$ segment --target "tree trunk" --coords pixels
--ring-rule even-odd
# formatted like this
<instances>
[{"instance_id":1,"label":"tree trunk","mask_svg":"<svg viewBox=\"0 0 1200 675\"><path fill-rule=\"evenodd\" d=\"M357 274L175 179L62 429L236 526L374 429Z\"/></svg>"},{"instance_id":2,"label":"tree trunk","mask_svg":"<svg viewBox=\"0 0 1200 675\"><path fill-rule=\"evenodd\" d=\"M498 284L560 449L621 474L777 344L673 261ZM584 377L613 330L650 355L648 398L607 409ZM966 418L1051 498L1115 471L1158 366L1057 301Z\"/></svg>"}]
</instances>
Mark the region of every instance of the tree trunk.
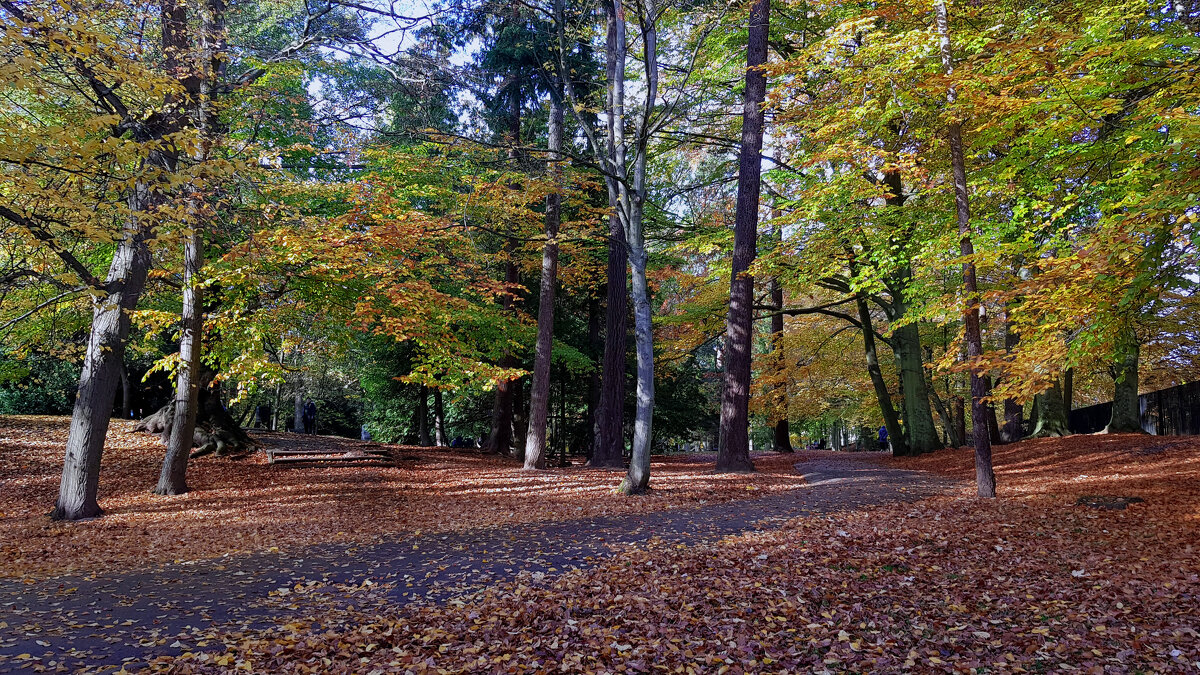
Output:
<instances>
[{"instance_id":1,"label":"tree trunk","mask_svg":"<svg viewBox=\"0 0 1200 675\"><path fill-rule=\"evenodd\" d=\"M997 413L994 404L990 403L986 403L986 420L988 427L990 441L992 445L998 445L1004 442L1001 436ZM985 376L985 387L989 394L992 390L992 381L990 376Z\"/></svg>"},{"instance_id":2,"label":"tree trunk","mask_svg":"<svg viewBox=\"0 0 1200 675\"><path fill-rule=\"evenodd\" d=\"M771 301L776 313L771 317L771 341L775 357L775 364L777 375L782 380L776 384L772 393L772 408L775 419L773 443L775 452L794 453L790 438L786 358L784 352L784 344L783 287L773 276L770 281Z\"/></svg>"},{"instance_id":3,"label":"tree trunk","mask_svg":"<svg viewBox=\"0 0 1200 675\"><path fill-rule=\"evenodd\" d=\"M960 432L953 409L948 409L945 403L938 394L935 387L929 386L928 391L932 402L942 422L945 435L950 446L955 448L962 447L964 434ZM953 400L950 405L953 406Z\"/></svg>"},{"instance_id":4,"label":"tree trunk","mask_svg":"<svg viewBox=\"0 0 1200 675\"><path fill-rule=\"evenodd\" d=\"M770 0L755 0L750 11L739 167L726 346L726 367L720 417L720 438L716 468L717 472L747 472L755 470L749 455L749 430L748 407L750 397L753 333L754 280L748 271L756 256L764 118L763 103L765 99L766 77L762 68L767 59Z\"/></svg>"},{"instance_id":5,"label":"tree trunk","mask_svg":"<svg viewBox=\"0 0 1200 675\"><path fill-rule=\"evenodd\" d=\"M418 390L417 413L417 428L419 445L423 447L432 447L432 441L429 426L428 389L427 385L420 385Z\"/></svg>"},{"instance_id":6,"label":"tree trunk","mask_svg":"<svg viewBox=\"0 0 1200 675\"><path fill-rule=\"evenodd\" d=\"M185 256L182 319L180 338L180 360L175 397L175 417L155 493L161 495L179 495L187 492L186 477L187 464L192 448L196 425L203 323L202 294L197 277L203 265L202 239L199 230L194 228L185 241Z\"/></svg>"},{"instance_id":7,"label":"tree trunk","mask_svg":"<svg viewBox=\"0 0 1200 675\"><path fill-rule=\"evenodd\" d=\"M902 429L878 362L873 324L868 305L861 295L856 298L856 302L862 329L867 366L891 445L893 454L897 456L906 456L910 454Z\"/></svg>"},{"instance_id":8,"label":"tree trunk","mask_svg":"<svg viewBox=\"0 0 1200 675\"><path fill-rule=\"evenodd\" d=\"M490 435L485 446L488 452L500 454L510 454L512 446L513 392L514 381L506 380L497 384L494 401ZM512 259L513 251L512 240L505 243L509 253L505 268L505 279L507 284L514 287L519 281L518 269ZM501 359L501 367L512 368L518 364L515 358L511 353L506 353ZM507 293L502 303L505 310L512 310L515 300L514 295Z\"/></svg>"},{"instance_id":9,"label":"tree trunk","mask_svg":"<svg viewBox=\"0 0 1200 675\"><path fill-rule=\"evenodd\" d=\"M293 431L296 433L304 433L303 420L303 409L304 405L303 398L303 385L302 381L298 379L294 393L294 424Z\"/></svg>"},{"instance_id":10,"label":"tree trunk","mask_svg":"<svg viewBox=\"0 0 1200 675\"><path fill-rule=\"evenodd\" d=\"M546 242L544 246L540 285L540 295L534 369L531 384L529 421L526 437L524 467L528 470L544 469L546 465L545 449L550 397L555 290L558 259L558 246L557 239L560 216L560 194L554 192L546 196L545 226ZM559 161L562 145L564 112L561 98L552 95L548 131L548 147L551 161ZM561 171L556 162L552 170L556 185L560 184Z\"/></svg>"},{"instance_id":11,"label":"tree trunk","mask_svg":"<svg viewBox=\"0 0 1200 675\"><path fill-rule=\"evenodd\" d=\"M198 278L203 267L203 225L208 219L203 202L196 194L195 186L189 186L188 229L184 241L184 281L180 347L180 366L177 383L175 419L155 494L175 495L186 493L186 469L196 428L203 322L202 291L198 284ZM176 39L181 42L198 42L200 62L191 74L184 75L189 98L185 103L194 106L195 123L200 141L191 159L198 164L206 162L215 141L219 122L215 102L217 81L223 77L225 66L225 0L207 0L199 5L201 15L198 39L188 39L186 18L176 28Z\"/></svg>"},{"instance_id":12,"label":"tree trunk","mask_svg":"<svg viewBox=\"0 0 1200 675\"><path fill-rule=\"evenodd\" d=\"M640 494L649 489L651 448L653 438L654 378L653 327L647 275L648 254L645 243L644 210L648 193L646 177L650 138L649 120L658 97L657 27L654 1L650 0L641 9L646 13L640 23L643 49L645 108L637 123L633 173L629 188L618 187L624 192L621 211L624 215L631 273L631 297L634 307L634 323L636 362L636 405L629 471L617 490L628 495ZM616 155L621 158L624 154L624 47L622 34L619 59L620 112L616 117L613 129L620 129ZM619 0L615 5L618 12L624 12ZM617 23L622 26L625 20L620 16Z\"/></svg>"},{"instance_id":13,"label":"tree trunk","mask_svg":"<svg viewBox=\"0 0 1200 675\"><path fill-rule=\"evenodd\" d=\"M652 337L652 320L646 271L648 255L643 245L631 251L632 285L635 325L635 345L637 361L636 396L636 406L630 463L627 475L617 490L623 493L631 495L644 493L649 487L654 395L654 360Z\"/></svg>"},{"instance_id":14,"label":"tree trunk","mask_svg":"<svg viewBox=\"0 0 1200 675\"><path fill-rule=\"evenodd\" d=\"M973 361L982 355L978 292L971 236L969 200L960 122L952 119L947 128L953 174L956 213L960 238L960 251L965 260L963 264L964 286L968 305L964 313L965 336L969 360ZM991 415L985 400L989 394L982 374L973 363L970 375L972 398L973 438L974 442L977 491L979 497L992 498L996 497L996 483L992 463L990 435L987 422ZM945 0L936 0L935 5L942 63L947 76L954 71ZM955 92L951 88L947 97L949 105L954 103Z\"/></svg>"},{"instance_id":15,"label":"tree trunk","mask_svg":"<svg viewBox=\"0 0 1200 675\"><path fill-rule=\"evenodd\" d=\"M951 413L955 431L959 445L957 447L965 446L967 437L966 432L966 420L964 399L960 396L954 396L951 403L952 408Z\"/></svg>"},{"instance_id":16,"label":"tree trunk","mask_svg":"<svg viewBox=\"0 0 1200 675\"><path fill-rule=\"evenodd\" d=\"M895 329L893 333L893 348L900 370L902 395L904 404L906 427L903 437L907 442L909 455L917 455L937 450L943 447L934 422L925 377L919 328L914 324L908 324ZM904 308L903 303L898 303L899 307Z\"/></svg>"},{"instance_id":17,"label":"tree trunk","mask_svg":"<svg viewBox=\"0 0 1200 675\"><path fill-rule=\"evenodd\" d=\"M151 255L146 241L150 231L136 217L145 210L150 198L148 185L136 184L129 199L130 212L134 214L117 246L105 283L106 295L93 300L93 317L66 446L59 496L50 518L57 520L77 520L102 515L97 499L101 457L112 410L130 324L130 316L142 292L151 263Z\"/></svg>"},{"instance_id":18,"label":"tree trunk","mask_svg":"<svg viewBox=\"0 0 1200 675\"><path fill-rule=\"evenodd\" d=\"M1065 372L1062 379L1063 383L1063 401L1065 410L1068 420L1073 407L1074 377L1074 367L1068 367Z\"/></svg>"},{"instance_id":19,"label":"tree trunk","mask_svg":"<svg viewBox=\"0 0 1200 675\"><path fill-rule=\"evenodd\" d=\"M527 414L528 408L528 400L525 394L524 378L513 381L512 386L513 403L512 428L512 433L514 452L514 458L524 464L525 439L528 429L528 418Z\"/></svg>"},{"instance_id":20,"label":"tree trunk","mask_svg":"<svg viewBox=\"0 0 1200 675\"><path fill-rule=\"evenodd\" d=\"M1105 433L1143 433L1140 418L1139 393L1139 369L1140 346L1135 334L1130 329L1123 337L1119 352L1119 359L1115 365L1114 394L1111 420L1105 429Z\"/></svg>"},{"instance_id":21,"label":"tree trunk","mask_svg":"<svg viewBox=\"0 0 1200 675\"><path fill-rule=\"evenodd\" d=\"M597 409L597 436L590 467L624 468L624 408L626 367L628 295L628 246L620 212L622 207L619 188L611 180L607 182L609 201L609 226L606 283L607 296L606 303L605 338L600 397ZM609 0L605 5L607 27L606 46L606 69L609 86L607 91L608 129L608 160L613 167L624 164L623 130L613 120L619 114L623 114L624 18L619 16L615 3ZM623 155L618 158L618 148Z\"/></svg>"},{"instance_id":22,"label":"tree trunk","mask_svg":"<svg viewBox=\"0 0 1200 675\"><path fill-rule=\"evenodd\" d=\"M1036 438L1051 437L1060 437L1070 435L1068 419L1060 381L1056 380L1050 388L1040 394L1036 400L1038 405L1037 424L1031 436Z\"/></svg>"},{"instance_id":23,"label":"tree trunk","mask_svg":"<svg viewBox=\"0 0 1200 675\"><path fill-rule=\"evenodd\" d=\"M588 334L589 354L596 366L589 373L585 432L586 437L584 441L587 464L593 466L598 439L599 430L598 425L598 409L601 392L601 371L600 364L603 351L600 323L600 304L598 295L593 294L589 297L588 308Z\"/></svg>"},{"instance_id":24,"label":"tree trunk","mask_svg":"<svg viewBox=\"0 0 1200 675\"><path fill-rule=\"evenodd\" d=\"M1012 398L1006 398L1003 403L1004 415L1004 422L1000 430L1000 434L1004 441L1010 443L1019 441L1023 436L1023 406ZM1005 350L1011 356L1019 342L1019 335L1013 331L1006 310L1005 325Z\"/></svg>"},{"instance_id":25,"label":"tree trunk","mask_svg":"<svg viewBox=\"0 0 1200 675\"><path fill-rule=\"evenodd\" d=\"M444 447L448 446L445 429L445 419L443 399L443 394L441 388L434 388L433 392L434 398L434 421L435 445L439 447Z\"/></svg>"},{"instance_id":26,"label":"tree trunk","mask_svg":"<svg viewBox=\"0 0 1200 675\"><path fill-rule=\"evenodd\" d=\"M132 419L132 393L127 366L122 362L119 373L122 396L122 419Z\"/></svg>"}]
</instances>

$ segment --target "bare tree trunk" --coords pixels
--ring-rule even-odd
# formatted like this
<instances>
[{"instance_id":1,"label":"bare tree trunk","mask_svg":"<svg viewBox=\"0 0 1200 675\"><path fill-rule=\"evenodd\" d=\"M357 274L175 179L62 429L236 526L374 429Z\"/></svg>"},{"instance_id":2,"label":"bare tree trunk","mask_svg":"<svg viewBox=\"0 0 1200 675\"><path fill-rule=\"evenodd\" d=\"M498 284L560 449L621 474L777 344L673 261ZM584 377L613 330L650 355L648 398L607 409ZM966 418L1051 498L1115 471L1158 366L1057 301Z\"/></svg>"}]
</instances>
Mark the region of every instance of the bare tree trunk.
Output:
<instances>
[{"instance_id":1,"label":"bare tree trunk","mask_svg":"<svg viewBox=\"0 0 1200 675\"><path fill-rule=\"evenodd\" d=\"M118 244L105 283L106 295L93 300L93 318L66 446L59 496L50 518L57 520L77 520L102 515L97 499L101 458L112 409L132 313L142 292L151 263L151 257L147 241L151 231L138 218L148 206L150 192L147 184L137 183L129 199L132 218L125 228L125 235Z\"/></svg>"},{"instance_id":2,"label":"bare tree trunk","mask_svg":"<svg viewBox=\"0 0 1200 675\"><path fill-rule=\"evenodd\" d=\"M624 468L624 412L628 298L628 249L620 212L619 192L609 180L609 219L605 337L600 397L597 409L597 436L590 467ZM623 77L624 61L624 18L618 19L615 0L605 3L607 26L607 44L606 67L609 86L607 93L607 110L616 112L618 77ZM610 165L617 166L617 129L610 114L607 154ZM618 76L618 62L622 72Z\"/></svg>"},{"instance_id":3,"label":"bare tree trunk","mask_svg":"<svg viewBox=\"0 0 1200 675\"><path fill-rule=\"evenodd\" d=\"M960 252L966 260L963 264L964 285L968 306L964 314L965 334L969 359L974 360L982 356L982 340L980 326L978 290L971 237L969 200L961 133L961 123L952 119L947 128L953 172L956 212L960 237ZM985 401L988 393L982 374L973 366L970 375L972 398L973 437L974 441L977 489L978 497L991 498L996 497L996 481L992 465L990 434L986 421L990 412ZM945 0L936 0L935 7L943 67L947 74L954 72ZM948 93L948 103L953 104L955 94L952 88Z\"/></svg>"},{"instance_id":4,"label":"bare tree trunk","mask_svg":"<svg viewBox=\"0 0 1200 675\"><path fill-rule=\"evenodd\" d=\"M958 443L958 447L963 447L966 443L966 418L964 401L962 397L957 395L952 398L951 405L951 414Z\"/></svg>"},{"instance_id":5,"label":"bare tree trunk","mask_svg":"<svg viewBox=\"0 0 1200 675\"><path fill-rule=\"evenodd\" d=\"M1062 379L1063 385L1063 400L1065 412L1069 422L1069 417L1073 407L1074 377L1075 372L1073 367L1068 367L1065 372Z\"/></svg>"},{"instance_id":6,"label":"bare tree trunk","mask_svg":"<svg viewBox=\"0 0 1200 675\"><path fill-rule=\"evenodd\" d=\"M525 439L528 429L528 399L525 395L524 377L512 381L513 411L511 429L514 451L514 458L524 464Z\"/></svg>"},{"instance_id":7,"label":"bare tree trunk","mask_svg":"<svg viewBox=\"0 0 1200 675\"><path fill-rule=\"evenodd\" d=\"M293 431L297 433L304 433L303 420L303 409L304 405L303 398L303 382L300 376L297 376L297 381L294 392L294 415L295 415Z\"/></svg>"},{"instance_id":8,"label":"bare tree trunk","mask_svg":"<svg viewBox=\"0 0 1200 675\"><path fill-rule=\"evenodd\" d=\"M197 414L197 405L203 321L202 304L202 293L197 277L203 265L201 233L195 229L185 239L185 260L182 319L180 343L180 364L176 388L174 418L165 456L155 494L164 495L179 495L187 492L186 477L187 464L193 444Z\"/></svg>"},{"instance_id":9,"label":"bare tree trunk","mask_svg":"<svg viewBox=\"0 0 1200 675\"><path fill-rule=\"evenodd\" d=\"M750 11L739 167L727 334L726 366L720 420L720 441L716 466L717 472L746 472L755 470L749 455L749 430L748 407L750 397L753 323L754 280L748 271L756 256L761 170L761 154L764 122L763 103L765 99L766 77L762 67L766 62L767 53L770 0L755 0Z\"/></svg>"},{"instance_id":10,"label":"bare tree trunk","mask_svg":"<svg viewBox=\"0 0 1200 675\"><path fill-rule=\"evenodd\" d=\"M205 207L194 188L189 188L193 194L190 198L188 230L184 242L184 280L179 372L177 382L175 418L158 484L154 492L161 495L175 495L187 492L186 471L196 428L203 322L202 291L197 282L204 264L202 226L206 220ZM200 59L186 80L195 110L195 120L200 142L192 159L198 164L207 161L217 133L218 115L215 107L216 85L224 73L225 55L225 5L223 0L207 0L202 3L199 35ZM186 39L186 19L178 37Z\"/></svg>"},{"instance_id":11,"label":"bare tree trunk","mask_svg":"<svg viewBox=\"0 0 1200 675\"><path fill-rule=\"evenodd\" d=\"M618 489L625 494L639 494L647 491L650 475L650 459L654 394L654 372L652 334L652 321L646 273L647 253L642 246L631 251L632 287L635 324L635 345L637 360L636 407L630 464L627 476Z\"/></svg>"},{"instance_id":12,"label":"bare tree trunk","mask_svg":"<svg viewBox=\"0 0 1200 675\"><path fill-rule=\"evenodd\" d=\"M418 440L419 444L423 447L428 447L432 446L432 441L429 426L428 389L427 385L420 385L418 390L417 413L418 418L417 422Z\"/></svg>"},{"instance_id":13,"label":"bare tree trunk","mask_svg":"<svg viewBox=\"0 0 1200 675\"><path fill-rule=\"evenodd\" d=\"M900 373L902 398L904 404L906 428L904 437L907 442L907 451L911 456L934 451L943 447L934 424L928 389L926 384L919 327L912 323L895 328L893 336L893 349ZM906 312L904 303L897 299L896 306Z\"/></svg>"},{"instance_id":14,"label":"bare tree trunk","mask_svg":"<svg viewBox=\"0 0 1200 675\"><path fill-rule=\"evenodd\" d=\"M1038 395L1035 404L1037 408L1037 424L1031 435L1038 438L1047 437L1060 437L1070 435L1069 424L1060 380L1056 380L1050 388Z\"/></svg>"},{"instance_id":15,"label":"bare tree trunk","mask_svg":"<svg viewBox=\"0 0 1200 675\"><path fill-rule=\"evenodd\" d=\"M861 323L868 371L873 385L892 449L893 455L904 456L909 454L903 432L878 362L873 324L868 305L861 295L855 298Z\"/></svg>"},{"instance_id":16,"label":"bare tree trunk","mask_svg":"<svg viewBox=\"0 0 1200 675\"><path fill-rule=\"evenodd\" d=\"M649 489L651 448L653 439L654 379L653 328L647 273L648 254L645 243L643 211L647 195L646 173L649 148L649 118L658 97L659 76L657 54L657 10L653 0L639 4L639 20L642 36L645 75L645 114L639 119L631 189L624 202L623 209L626 214L626 238L630 249L631 293L634 310L635 346L637 367L635 416L630 463L627 475L618 488L619 492L629 495L641 494ZM624 63L623 44L620 63ZM625 146L622 139L617 147ZM623 76L620 81L623 92Z\"/></svg>"},{"instance_id":17,"label":"bare tree trunk","mask_svg":"<svg viewBox=\"0 0 1200 675\"><path fill-rule=\"evenodd\" d=\"M1127 330L1120 345L1119 358L1114 369L1114 396L1110 421L1105 429L1105 433L1143 433L1140 418L1139 393L1139 370L1140 346L1136 336L1132 330Z\"/></svg>"},{"instance_id":18,"label":"bare tree trunk","mask_svg":"<svg viewBox=\"0 0 1200 675\"><path fill-rule=\"evenodd\" d=\"M588 459L588 465L592 465L598 443L598 408L601 392L601 379L600 364L603 347L601 343L600 320L600 304L598 295L592 294L588 303L588 334L589 354L597 366L590 371L588 381L588 394L586 414L585 441L586 455Z\"/></svg>"},{"instance_id":19,"label":"bare tree trunk","mask_svg":"<svg viewBox=\"0 0 1200 675\"><path fill-rule=\"evenodd\" d=\"M771 337L772 347L775 352L775 364L777 375L784 380L776 384L772 396L772 410L775 418L773 440L775 451L787 453L794 452L790 439L786 358L784 351L784 342L783 287L773 276L770 281L771 301L776 313L771 316Z\"/></svg>"},{"instance_id":20,"label":"bare tree trunk","mask_svg":"<svg viewBox=\"0 0 1200 675\"><path fill-rule=\"evenodd\" d=\"M506 380L497 384L494 401L490 435L485 446L489 453L508 454L512 447L513 400L514 380ZM505 245L509 250L509 257L505 267L505 278L507 283L515 286L519 281L518 270L512 259L512 243L510 239ZM501 360L501 366L505 368L514 368L517 362L513 355L506 353ZM511 294L507 294L503 301L504 310L511 310L515 301Z\"/></svg>"},{"instance_id":21,"label":"bare tree trunk","mask_svg":"<svg viewBox=\"0 0 1200 675\"><path fill-rule=\"evenodd\" d=\"M989 438L992 445L999 445L1004 443L1001 436L997 413L994 404L990 403L986 403L986 422L988 426ZM984 376L986 391L991 392L993 387L991 376Z\"/></svg>"},{"instance_id":22,"label":"bare tree trunk","mask_svg":"<svg viewBox=\"0 0 1200 675\"><path fill-rule=\"evenodd\" d=\"M1004 422L1000 431L1003 439L1010 443L1019 441L1023 436L1023 406L1012 398L1006 398L1003 403L1004 413ZM1005 323L1005 348L1007 353L1011 355L1019 343L1019 335L1014 332L1006 310Z\"/></svg>"},{"instance_id":23,"label":"bare tree trunk","mask_svg":"<svg viewBox=\"0 0 1200 675\"><path fill-rule=\"evenodd\" d=\"M132 419L132 392L129 379L127 366L122 362L120 368L120 382L122 390L122 419Z\"/></svg>"},{"instance_id":24,"label":"bare tree trunk","mask_svg":"<svg viewBox=\"0 0 1200 675\"><path fill-rule=\"evenodd\" d=\"M447 442L445 428L445 419L442 389L438 388L434 388L433 392L434 398L434 421L435 445L439 447L443 447L447 446Z\"/></svg>"},{"instance_id":25,"label":"bare tree trunk","mask_svg":"<svg viewBox=\"0 0 1200 675\"><path fill-rule=\"evenodd\" d=\"M529 470L544 469L546 465L545 449L550 396L555 290L558 259L558 246L557 239L560 217L560 194L554 192L546 196L545 231L547 239L544 246L540 285L540 294L534 368L531 385L529 422L526 436L524 468ZM561 98L552 95L548 131L548 148L551 161L558 161L562 148L563 122L564 113ZM561 182L561 169L556 163L552 169L557 187Z\"/></svg>"},{"instance_id":26,"label":"bare tree trunk","mask_svg":"<svg viewBox=\"0 0 1200 675\"><path fill-rule=\"evenodd\" d=\"M941 418L944 430L950 446L955 448L963 446L963 436L960 432L957 425L957 420L952 409L948 409L945 403L937 393L936 388L931 386L928 390L930 397L939 417Z\"/></svg>"}]
</instances>

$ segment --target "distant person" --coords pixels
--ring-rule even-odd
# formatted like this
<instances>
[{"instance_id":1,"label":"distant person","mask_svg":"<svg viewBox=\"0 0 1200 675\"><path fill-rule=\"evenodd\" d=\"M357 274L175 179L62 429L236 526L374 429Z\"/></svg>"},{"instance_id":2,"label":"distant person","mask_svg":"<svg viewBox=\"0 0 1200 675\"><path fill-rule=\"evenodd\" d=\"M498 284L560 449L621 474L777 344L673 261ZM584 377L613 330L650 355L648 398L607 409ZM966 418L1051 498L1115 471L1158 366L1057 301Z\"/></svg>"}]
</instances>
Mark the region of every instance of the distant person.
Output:
<instances>
[{"instance_id":1,"label":"distant person","mask_svg":"<svg viewBox=\"0 0 1200 675\"><path fill-rule=\"evenodd\" d=\"M881 426L878 431L878 440L881 451L889 451L889 447L888 434L886 426Z\"/></svg>"},{"instance_id":2,"label":"distant person","mask_svg":"<svg viewBox=\"0 0 1200 675\"><path fill-rule=\"evenodd\" d=\"M302 419L304 434L315 434L315 428L317 412L316 404L309 398L303 408Z\"/></svg>"},{"instance_id":3,"label":"distant person","mask_svg":"<svg viewBox=\"0 0 1200 675\"><path fill-rule=\"evenodd\" d=\"M371 441L371 435L368 430L367 425L363 424L361 427L361 435L360 437L362 441Z\"/></svg>"}]
</instances>

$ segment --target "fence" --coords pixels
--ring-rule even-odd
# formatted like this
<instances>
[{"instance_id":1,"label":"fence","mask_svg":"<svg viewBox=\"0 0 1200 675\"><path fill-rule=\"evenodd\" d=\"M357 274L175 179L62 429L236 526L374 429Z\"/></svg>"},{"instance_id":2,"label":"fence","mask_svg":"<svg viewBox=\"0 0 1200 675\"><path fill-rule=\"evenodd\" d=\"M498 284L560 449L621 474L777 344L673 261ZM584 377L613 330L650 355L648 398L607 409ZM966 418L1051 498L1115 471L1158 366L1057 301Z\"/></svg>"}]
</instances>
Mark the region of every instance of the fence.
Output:
<instances>
[{"instance_id":1,"label":"fence","mask_svg":"<svg viewBox=\"0 0 1200 675\"><path fill-rule=\"evenodd\" d=\"M1139 402L1141 426L1147 433L1159 435L1200 435L1200 382L1194 382L1140 395ZM1072 433L1094 433L1105 429L1111 417L1112 402L1107 402L1070 411L1069 426Z\"/></svg>"}]
</instances>

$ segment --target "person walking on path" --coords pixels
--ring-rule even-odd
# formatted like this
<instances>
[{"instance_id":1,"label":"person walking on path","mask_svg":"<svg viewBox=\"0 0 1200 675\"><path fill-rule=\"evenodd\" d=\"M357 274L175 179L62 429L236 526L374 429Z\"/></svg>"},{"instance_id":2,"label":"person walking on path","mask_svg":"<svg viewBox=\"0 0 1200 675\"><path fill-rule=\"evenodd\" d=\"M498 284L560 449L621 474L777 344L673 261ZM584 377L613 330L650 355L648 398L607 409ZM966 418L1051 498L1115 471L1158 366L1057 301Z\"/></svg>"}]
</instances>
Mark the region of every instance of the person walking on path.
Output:
<instances>
[{"instance_id":1,"label":"person walking on path","mask_svg":"<svg viewBox=\"0 0 1200 675\"><path fill-rule=\"evenodd\" d=\"M888 436L886 426L881 426L878 431L878 437L879 447L881 451L889 451Z\"/></svg>"},{"instance_id":2,"label":"person walking on path","mask_svg":"<svg viewBox=\"0 0 1200 675\"><path fill-rule=\"evenodd\" d=\"M309 434L315 434L315 427L317 411L315 402L310 399L304 404L302 420L303 422L304 433Z\"/></svg>"}]
</instances>

